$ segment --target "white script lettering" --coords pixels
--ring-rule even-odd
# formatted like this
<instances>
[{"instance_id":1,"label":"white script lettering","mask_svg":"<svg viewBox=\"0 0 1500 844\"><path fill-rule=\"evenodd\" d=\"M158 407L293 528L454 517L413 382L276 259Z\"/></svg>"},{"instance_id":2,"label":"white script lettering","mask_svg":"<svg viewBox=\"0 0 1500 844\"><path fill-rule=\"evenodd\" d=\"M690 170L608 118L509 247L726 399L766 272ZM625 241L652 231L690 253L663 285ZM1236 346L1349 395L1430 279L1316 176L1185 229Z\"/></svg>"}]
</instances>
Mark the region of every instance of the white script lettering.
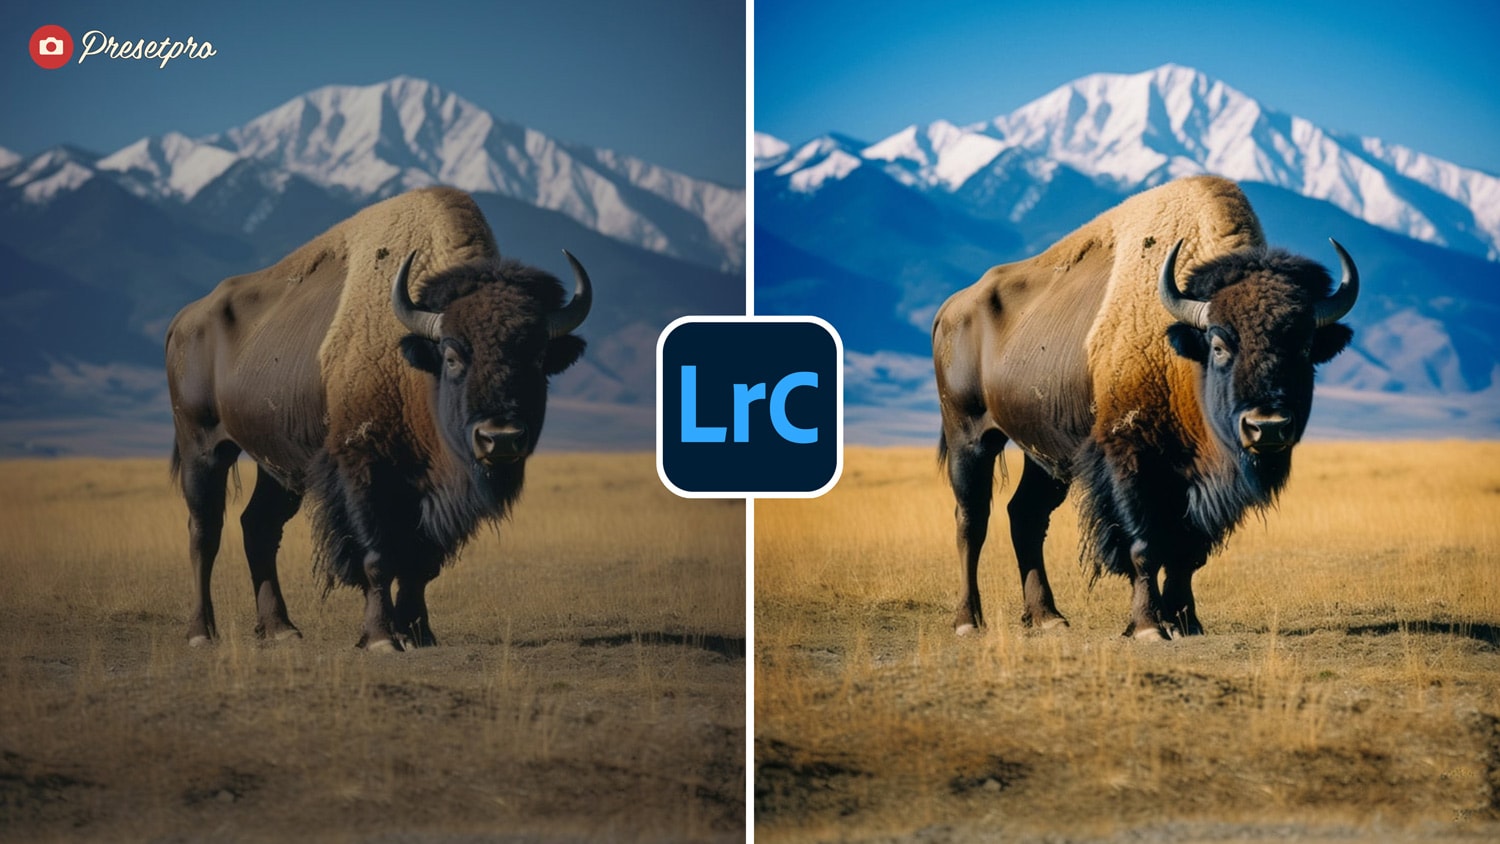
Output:
<instances>
[{"instance_id":1,"label":"white script lettering","mask_svg":"<svg viewBox=\"0 0 1500 844\"><path fill-rule=\"evenodd\" d=\"M89 30L82 38L83 48L78 57L79 65L88 57L102 54L112 59L160 59L159 69L164 68L172 60L183 56L193 59L204 59L217 55L212 43L206 40L201 42L190 36L185 42L169 38L163 38L158 41L137 40L121 42L99 30Z\"/></svg>"}]
</instances>

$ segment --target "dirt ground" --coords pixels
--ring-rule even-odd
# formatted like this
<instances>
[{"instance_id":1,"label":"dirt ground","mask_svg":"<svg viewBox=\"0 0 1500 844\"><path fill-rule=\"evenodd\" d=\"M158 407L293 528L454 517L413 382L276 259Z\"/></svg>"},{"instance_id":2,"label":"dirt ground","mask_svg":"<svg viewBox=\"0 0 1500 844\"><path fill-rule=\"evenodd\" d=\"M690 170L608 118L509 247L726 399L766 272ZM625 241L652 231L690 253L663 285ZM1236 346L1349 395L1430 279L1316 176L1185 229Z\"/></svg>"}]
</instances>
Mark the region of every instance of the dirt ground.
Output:
<instances>
[{"instance_id":1,"label":"dirt ground","mask_svg":"<svg viewBox=\"0 0 1500 844\"><path fill-rule=\"evenodd\" d=\"M1077 531L1071 501L1055 514L1047 548L1049 571L1069 628L1039 633L1022 629L1019 589L1004 508L997 505L980 573L991 626L977 637L954 637L951 626L959 573L953 538L952 501L928 449L850 449L840 486L820 500L756 503L755 813L757 841L1231 841L1235 840L1500 841L1500 443L1408 444L1304 444L1280 510L1250 521L1197 577L1199 612L1209 635L1158 644L1124 639L1129 587L1105 578L1092 587L1077 563ZM1019 476L1019 461L1009 452L1011 486Z\"/></svg>"},{"instance_id":2,"label":"dirt ground","mask_svg":"<svg viewBox=\"0 0 1500 844\"><path fill-rule=\"evenodd\" d=\"M744 522L739 503L683 501L661 489L650 455L540 455L528 469L528 489L510 524L480 537L428 592L439 647L384 656L355 649L363 599L346 589L325 597L312 571L304 516L289 524L281 569L292 618L306 638L269 645L254 638L253 598L235 519L230 519L214 580L221 639L213 648L189 649L185 638L191 581L186 554L185 510L167 480L165 461L29 461L0 463L0 731L0 840L219 841L744 840L745 784Z\"/></svg>"}]
</instances>

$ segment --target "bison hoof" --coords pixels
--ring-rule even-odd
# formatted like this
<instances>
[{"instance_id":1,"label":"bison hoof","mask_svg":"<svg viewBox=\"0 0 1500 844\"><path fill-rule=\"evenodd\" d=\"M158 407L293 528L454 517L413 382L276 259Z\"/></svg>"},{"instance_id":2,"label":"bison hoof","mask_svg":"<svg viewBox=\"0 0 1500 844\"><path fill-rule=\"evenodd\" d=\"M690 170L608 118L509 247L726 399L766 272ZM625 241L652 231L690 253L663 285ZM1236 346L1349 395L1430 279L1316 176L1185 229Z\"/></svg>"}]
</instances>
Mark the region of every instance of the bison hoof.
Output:
<instances>
[{"instance_id":1,"label":"bison hoof","mask_svg":"<svg viewBox=\"0 0 1500 844\"><path fill-rule=\"evenodd\" d=\"M189 636L188 643L189 647L198 648L208 647L212 645L213 641L209 636L201 634Z\"/></svg>"},{"instance_id":2,"label":"bison hoof","mask_svg":"<svg viewBox=\"0 0 1500 844\"><path fill-rule=\"evenodd\" d=\"M1140 641L1166 641L1172 638L1170 631L1165 628L1154 626L1146 626L1133 632L1133 638Z\"/></svg>"},{"instance_id":3,"label":"bison hoof","mask_svg":"<svg viewBox=\"0 0 1500 844\"><path fill-rule=\"evenodd\" d=\"M364 647L368 652L385 654L402 652L403 649L397 641L390 639L382 639L365 644Z\"/></svg>"},{"instance_id":4,"label":"bison hoof","mask_svg":"<svg viewBox=\"0 0 1500 844\"><path fill-rule=\"evenodd\" d=\"M275 623L257 625L255 632L257 637L263 640L274 641L284 641L303 638L299 629L287 623Z\"/></svg>"},{"instance_id":5,"label":"bison hoof","mask_svg":"<svg viewBox=\"0 0 1500 844\"><path fill-rule=\"evenodd\" d=\"M960 637L963 637L977 634L980 630L974 624L965 623L955 626L955 634Z\"/></svg>"},{"instance_id":6,"label":"bison hoof","mask_svg":"<svg viewBox=\"0 0 1500 844\"><path fill-rule=\"evenodd\" d=\"M1069 622L1062 616L1056 612L1038 613L1026 612L1021 618L1022 625L1031 629L1043 631L1069 626Z\"/></svg>"}]
</instances>

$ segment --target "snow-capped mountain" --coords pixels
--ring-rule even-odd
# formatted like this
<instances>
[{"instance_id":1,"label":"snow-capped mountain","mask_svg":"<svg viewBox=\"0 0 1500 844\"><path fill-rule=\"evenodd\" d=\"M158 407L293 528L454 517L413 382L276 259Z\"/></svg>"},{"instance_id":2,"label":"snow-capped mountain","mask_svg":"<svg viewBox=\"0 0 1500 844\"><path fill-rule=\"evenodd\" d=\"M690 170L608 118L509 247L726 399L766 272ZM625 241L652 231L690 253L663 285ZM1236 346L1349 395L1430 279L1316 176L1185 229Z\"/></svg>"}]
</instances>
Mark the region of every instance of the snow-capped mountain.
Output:
<instances>
[{"instance_id":1,"label":"snow-capped mountain","mask_svg":"<svg viewBox=\"0 0 1500 844\"><path fill-rule=\"evenodd\" d=\"M786 177L791 190L804 193L814 192L828 179L840 180L846 177L863 163L860 153L864 144L842 136L826 135L807 142L793 151L786 143L767 135L758 135L756 143L758 152L756 162L757 171L771 168L776 175ZM764 148L768 153L764 158L758 154Z\"/></svg>"},{"instance_id":2,"label":"snow-capped mountain","mask_svg":"<svg viewBox=\"0 0 1500 844\"><path fill-rule=\"evenodd\" d=\"M57 146L28 159L17 156L6 165L0 165L0 180L6 187L18 190L24 201L36 204L48 203L57 193L76 190L94 177L97 156L71 147Z\"/></svg>"},{"instance_id":3,"label":"snow-capped mountain","mask_svg":"<svg viewBox=\"0 0 1500 844\"><path fill-rule=\"evenodd\" d=\"M878 164L899 181L930 192L977 191L994 163L1006 157L1059 163L1117 190L1134 190L1186 175L1211 173L1242 181L1268 184L1332 204L1356 218L1412 238L1500 261L1500 178L1376 139L1325 130L1305 119L1275 111L1234 88L1190 68L1170 64L1137 74L1094 74L1062 86L1011 113L963 128L942 120L924 127L914 125L856 152L860 160ZM822 183L828 172L797 179L798 190Z\"/></svg>"},{"instance_id":4,"label":"snow-capped mountain","mask_svg":"<svg viewBox=\"0 0 1500 844\"><path fill-rule=\"evenodd\" d=\"M97 161L97 166L53 175L55 182L29 189L28 200L47 201L58 188L76 184L103 170L137 195L190 202L236 167L253 166L263 186L275 190L293 176L362 203L426 185L446 184L474 192L493 193L559 212L604 235L653 251L728 272L738 272L744 265L744 193L614 152L561 142L526 127L501 120L463 98L420 79L401 77L369 86L328 86L309 92L240 126L196 140L173 132L142 139ZM32 168L52 166L39 161L11 180L36 181ZM244 227L253 229L258 220L248 215Z\"/></svg>"},{"instance_id":5,"label":"snow-capped mountain","mask_svg":"<svg viewBox=\"0 0 1500 844\"><path fill-rule=\"evenodd\" d=\"M789 148L787 143L768 134L758 132L754 133L754 151L755 165L757 170L763 167L762 163L780 159Z\"/></svg>"},{"instance_id":6,"label":"snow-capped mountain","mask_svg":"<svg viewBox=\"0 0 1500 844\"><path fill-rule=\"evenodd\" d=\"M1356 330L1354 346L1319 374L1326 396L1314 428L1326 434L1500 435L1500 305L1500 178L1378 140L1327 131L1300 117L1284 114L1192 69L1169 64L1141 74L1094 74L1067 84L1012 112L968 127L944 121L912 126L871 144L832 133L794 144L762 133L756 136L757 312L818 314L841 330L848 353L846 405L852 441L906 440L912 431L936 430L928 331L936 306L994 264L1025 258L1135 192L1181 176L1208 172L1238 180L1258 212L1269 241L1326 263L1333 259L1325 238L1334 235L1355 255L1366 281L1360 302L1349 318Z\"/></svg>"},{"instance_id":7,"label":"snow-capped mountain","mask_svg":"<svg viewBox=\"0 0 1500 844\"><path fill-rule=\"evenodd\" d=\"M198 142L176 132L169 132L161 136L142 139L98 161L96 168L124 175L126 184L134 191L146 195L190 201L208 184L219 177L239 159L234 153L211 144Z\"/></svg>"},{"instance_id":8,"label":"snow-capped mountain","mask_svg":"<svg viewBox=\"0 0 1500 844\"><path fill-rule=\"evenodd\" d=\"M939 120L922 129L914 125L867 148L863 154L870 159L888 162L890 172L903 182L917 186L931 186L955 191L982 167L1007 149L1007 145L988 136L963 129L948 122Z\"/></svg>"}]
</instances>

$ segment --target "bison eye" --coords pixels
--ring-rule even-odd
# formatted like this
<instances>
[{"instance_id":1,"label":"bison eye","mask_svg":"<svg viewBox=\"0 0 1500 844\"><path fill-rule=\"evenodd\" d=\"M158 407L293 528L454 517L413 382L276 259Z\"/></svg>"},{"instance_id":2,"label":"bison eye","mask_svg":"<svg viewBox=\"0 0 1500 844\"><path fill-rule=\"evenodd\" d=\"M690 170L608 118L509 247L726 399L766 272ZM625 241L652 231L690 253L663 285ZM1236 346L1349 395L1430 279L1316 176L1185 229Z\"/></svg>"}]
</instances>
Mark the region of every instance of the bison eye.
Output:
<instances>
[{"instance_id":1,"label":"bison eye","mask_svg":"<svg viewBox=\"0 0 1500 844\"><path fill-rule=\"evenodd\" d=\"M1215 366L1223 367L1227 365L1232 357L1232 352L1227 343L1221 337L1213 336L1211 343L1212 360Z\"/></svg>"},{"instance_id":2,"label":"bison eye","mask_svg":"<svg viewBox=\"0 0 1500 844\"><path fill-rule=\"evenodd\" d=\"M450 378L455 379L462 377L465 371L466 365L461 355L452 346L444 349L444 367L446 375Z\"/></svg>"}]
</instances>

